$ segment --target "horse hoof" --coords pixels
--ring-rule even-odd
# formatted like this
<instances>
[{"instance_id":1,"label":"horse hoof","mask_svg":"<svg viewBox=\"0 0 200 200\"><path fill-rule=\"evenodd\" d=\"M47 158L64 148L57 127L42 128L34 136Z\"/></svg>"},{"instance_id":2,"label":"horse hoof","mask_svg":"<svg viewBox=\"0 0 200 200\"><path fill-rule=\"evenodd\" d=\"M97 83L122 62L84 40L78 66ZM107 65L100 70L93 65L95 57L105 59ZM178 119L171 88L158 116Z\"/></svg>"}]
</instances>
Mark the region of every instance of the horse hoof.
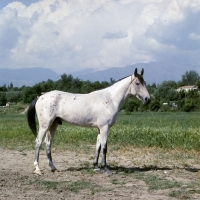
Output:
<instances>
[{"instance_id":1,"label":"horse hoof","mask_svg":"<svg viewBox=\"0 0 200 200\"><path fill-rule=\"evenodd\" d=\"M98 174L101 174L101 169L99 168L95 168L94 171L95 172Z\"/></svg>"},{"instance_id":2,"label":"horse hoof","mask_svg":"<svg viewBox=\"0 0 200 200\"><path fill-rule=\"evenodd\" d=\"M104 173L104 174L109 176L113 174L112 173L110 170L106 170Z\"/></svg>"},{"instance_id":3,"label":"horse hoof","mask_svg":"<svg viewBox=\"0 0 200 200\"><path fill-rule=\"evenodd\" d=\"M42 174L40 170L35 170L34 173L40 175L41 177Z\"/></svg>"},{"instance_id":4,"label":"horse hoof","mask_svg":"<svg viewBox=\"0 0 200 200\"><path fill-rule=\"evenodd\" d=\"M106 167L105 166L104 171L105 175L112 175L112 172Z\"/></svg>"},{"instance_id":5,"label":"horse hoof","mask_svg":"<svg viewBox=\"0 0 200 200\"><path fill-rule=\"evenodd\" d=\"M59 172L59 169L58 171L55 167L55 169L51 169L51 172Z\"/></svg>"}]
</instances>

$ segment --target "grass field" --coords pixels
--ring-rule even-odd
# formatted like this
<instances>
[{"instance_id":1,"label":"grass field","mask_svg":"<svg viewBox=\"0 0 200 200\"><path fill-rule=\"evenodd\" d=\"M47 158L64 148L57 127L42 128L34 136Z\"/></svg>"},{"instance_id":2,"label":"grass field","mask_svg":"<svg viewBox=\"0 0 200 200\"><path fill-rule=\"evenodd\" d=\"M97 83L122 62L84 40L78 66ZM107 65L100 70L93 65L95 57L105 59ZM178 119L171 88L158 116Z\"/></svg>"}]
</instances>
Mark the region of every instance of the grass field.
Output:
<instances>
[{"instance_id":1,"label":"grass field","mask_svg":"<svg viewBox=\"0 0 200 200\"><path fill-rule=\"evenodd\" d=\"M51 173L46 161L45 151L41 151L40 156L40 166L43 172L41 177L31 173L35 170L33 169L34 143L35 137L31 132L27 124L26 115L20 113L25 109L22 107L13 107L7 108L0 108L0 147L1 151L0 158L0 193L1 199L49 199L50 196L54 199L96 199L171 199L200 199L200 169L199 159L200 141L200 113L196 112L187 113L175 112L137 112L127 116L124 112L119 113L117 123L110 129L108 140L108 166L113 173L112 177L94 173L92 165L97 133L96 129L83 128L70 125L66 123L59 127L53 142L53 153L54 160L60 172Z\"/></svg>"},{"instance_id":2,"label":"grass field","mask_svg":"<svg viewBox=\"0 0 200 200\"><path fill-rule=\"evenodd\" d=\"M117 122L110 130L108 140L109 145L113 145L121 147L123 146L130 145L138 147L157 147L168 148L191 149L200 150L200 112L194 112L189 113L181 112L137 112L127 115L122 112L118 117ZM33 149L35 138L28 127L26 119L26 115L20 114L17 112L15 114L8 112L0 112L0 147L8 149ZM64 122L63 125L59 126L52 146L58 149L62 149L79 146L80 148L89 145L94 145L96 142L97 130L94 128L84 128L70 125Z\"/></svg>"}]
</instances>

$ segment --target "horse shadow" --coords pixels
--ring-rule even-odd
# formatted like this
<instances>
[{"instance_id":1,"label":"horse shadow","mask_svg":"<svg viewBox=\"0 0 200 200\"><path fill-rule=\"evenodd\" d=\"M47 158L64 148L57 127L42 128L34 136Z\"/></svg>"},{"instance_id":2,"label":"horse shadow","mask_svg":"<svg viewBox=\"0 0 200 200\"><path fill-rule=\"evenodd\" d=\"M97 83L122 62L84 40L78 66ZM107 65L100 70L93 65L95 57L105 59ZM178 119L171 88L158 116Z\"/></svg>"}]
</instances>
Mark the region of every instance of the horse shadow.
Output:
<instances>
[{"instance_id":1,"label":"horse shadow","mask_svg":"<svg viewBox=\"0 0 200 200\"><path fill-rule=\"evenodd\" d=\"M165 172L167 171L171 171L175 169L185 170L192 173L196 173L196 172L200 171L200 169L199 168L185 167L162 167L152 166L134 167L115 166L109 166L108 164L108 167L111 171L112 172L116 174L119 173L130 173L141 172L156 171L161 171ZM63 172L72 171L70 172L82 171L86 171L90 172L93 171L94 168L93 167L83 166L81 167L70 167L64 170L60 170Z\"/></svg>"},{"instance_id":2,"label":"horse shadow","mask_svg":"<svg viewBox=\"0 0 200 200\"><path fill-rule=\"evenodd\" d=\"M200 171L200 169L196 168L188 167L161 167L153 166L154 165L150 166L136 167L132 167L116 166L108 168L112 171L119 172L124 172L131 173L140 172L157 171L161 171L165 172L167 171L171 171L175 169L177 169L186 170L186 171L194 173Z\"/></svg>"}]
</instances>

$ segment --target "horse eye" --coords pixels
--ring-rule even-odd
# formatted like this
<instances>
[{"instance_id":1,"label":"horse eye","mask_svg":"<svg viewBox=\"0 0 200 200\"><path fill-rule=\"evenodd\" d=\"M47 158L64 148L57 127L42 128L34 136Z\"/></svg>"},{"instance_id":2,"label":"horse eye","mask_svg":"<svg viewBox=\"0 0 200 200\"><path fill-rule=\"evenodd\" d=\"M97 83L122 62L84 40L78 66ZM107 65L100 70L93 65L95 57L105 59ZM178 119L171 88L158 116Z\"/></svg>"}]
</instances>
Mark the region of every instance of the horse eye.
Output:
<instances>
[{"instance_id":1,"label":"horse eye","mask_svg":"<svg viewBox=\"0 0 200 200\"><path fill-rule=\"evenodd\" d=\"M137 83L136 81L136 85L139 85L138 81Z\"/></svg>"}]
</instances>

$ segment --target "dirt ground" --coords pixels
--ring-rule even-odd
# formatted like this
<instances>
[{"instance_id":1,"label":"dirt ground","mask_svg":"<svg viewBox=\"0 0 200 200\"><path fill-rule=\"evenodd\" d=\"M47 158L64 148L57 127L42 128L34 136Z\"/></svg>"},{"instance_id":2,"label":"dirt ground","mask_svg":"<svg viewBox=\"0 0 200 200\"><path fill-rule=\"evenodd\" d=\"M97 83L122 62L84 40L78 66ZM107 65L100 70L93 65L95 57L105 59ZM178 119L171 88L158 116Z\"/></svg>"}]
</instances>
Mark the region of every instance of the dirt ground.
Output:
<instances>
[{"instance_id":1,"label":"dirt ground","mask_svg":"<svg viewBox=\"0 0 200 200\"><path fill-rule=\"evenodd\" d=\"M113 174L110 176L103 174L97 174L93 171L92 166L94 147L87 151L82 151L72 152L68 150L64 151L59 151L54 149L52 154L55 165L59 171L52 173L47 163L44 149L40 151L40 167L42 171L42 176L34 174L33 157L34 159L34 151L17 151L0 149L0 200L8 199L10 200L23 199L84 199L130 199L153 200L194 199L200 199L200 155L196 152L189 152L180 154L175 151L171 151L159 149L135 149L127 147L126 149L117 150L113 148L108 152L107 161Z\"/></svg>"}]
</instances>

